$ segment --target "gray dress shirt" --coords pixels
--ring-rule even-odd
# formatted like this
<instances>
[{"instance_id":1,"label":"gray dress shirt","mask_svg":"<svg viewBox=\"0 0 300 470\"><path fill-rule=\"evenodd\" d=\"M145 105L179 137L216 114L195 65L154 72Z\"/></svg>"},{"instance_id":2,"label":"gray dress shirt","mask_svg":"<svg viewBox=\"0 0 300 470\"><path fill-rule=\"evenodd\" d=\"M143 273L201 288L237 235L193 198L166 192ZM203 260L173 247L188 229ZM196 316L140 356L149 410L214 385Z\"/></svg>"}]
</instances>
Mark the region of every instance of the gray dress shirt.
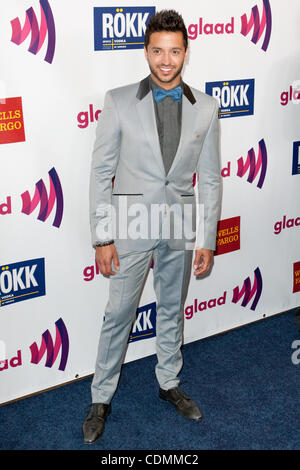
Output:
<instances>
[{"instance_id":1,"label":"gray dress shirt","mask_svg":"<svg viewBox=\"0 0 300 470\"><path fill-rule=\"evenodd\" d=\"M168 96L158 103L153 98L155 110L158 135L166 174L167 175L170 169L178 148L181 134L182 110L182 99L177 103L172 97ZM152 91L156 88L162 88L153 81L151 77L149 77L150 87ZM182 83L179 84L182 88Z\"/></svg>"}]
</instances>

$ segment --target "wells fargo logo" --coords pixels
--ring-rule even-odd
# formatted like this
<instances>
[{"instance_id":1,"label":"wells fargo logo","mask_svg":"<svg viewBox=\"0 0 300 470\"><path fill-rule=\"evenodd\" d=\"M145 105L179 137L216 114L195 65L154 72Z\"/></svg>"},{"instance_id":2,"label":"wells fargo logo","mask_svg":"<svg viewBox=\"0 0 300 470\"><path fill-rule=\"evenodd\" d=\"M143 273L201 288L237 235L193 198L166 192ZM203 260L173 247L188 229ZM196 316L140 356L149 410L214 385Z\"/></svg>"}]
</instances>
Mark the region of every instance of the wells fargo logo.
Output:
<instances>
[{"instance_id":1,"label":"wells fargo logo","mask_svg":"<svg viewBox=\"0 0 300 470\"><path fill-rule=\"evenodd\" d=\"M293 273L294 277L293 288L293 293L298 292L300 292L300 262L295 262L293 266Z\"/></svg>"},{"instance_id":2,"label":"wells fargo logo","mask_svg":"<svg viewBox=\"0 0 300 470\"><path fill-rule=\"evenodd\" d=\"M215 255L218 255L238 250L240 249L240 216L236 216L238 217L233 217L228 219L220 220L217 227L217 239Z\"/></svg>"},{"instance_id":3,"label":"wells fargo logo","mask_svg":"<svg viewBox=\"0 0 300 470\"><path fill-rule=\"evenodd\" d=\"M53 60L55 51L56 37L55 26L53 14L48 0L40 0L41 19L39 27L37 17L32 7L27 10L25 22L22 29L19 18L16 18L11 21L12 33L11 41L17 45L22 44L27 38L31 32L31 40L28 51L35 55L38 54L44 43L48 33L48 45L46 55L44 60L51 64Z\"/></svg>"},{"instance_id":4,"label":"wells fargo logo","mask_svg":"<svg viewBox=\"0 0 300 470\"><path fill-rule=\"evenodd\" d=\"M25 135L23 114L22 101L22 97L17 97L13 98L0 99L0 144L4 144L11 143L21 142L25 141Z\"/></svg>"}]
</instances>

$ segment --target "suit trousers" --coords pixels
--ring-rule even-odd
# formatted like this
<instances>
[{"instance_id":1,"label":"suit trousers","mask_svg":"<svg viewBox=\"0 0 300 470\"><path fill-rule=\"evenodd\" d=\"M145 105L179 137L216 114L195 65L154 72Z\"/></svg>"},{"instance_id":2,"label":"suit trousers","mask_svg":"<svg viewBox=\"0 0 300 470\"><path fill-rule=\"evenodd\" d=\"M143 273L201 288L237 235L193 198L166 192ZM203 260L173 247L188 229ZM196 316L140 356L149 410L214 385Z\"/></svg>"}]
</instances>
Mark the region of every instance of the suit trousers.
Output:
<instances>
[{"instance_id":1,"label":"suit trousers","mask_svg":"<svg viewBox=\"0 0 300 470\"><path fill-rule=\"evenodd\" d=\"M109 286L109 298L105 310L105 315L100 336L94 375L91 388L93 403L110 403L118 384L121 368L126 351L129 336L136 313L141 293L153 258L154 263L153 270L154 288L157 300L156 317L156 344L157 364L155 368L155 373L160 387L165 390L178 386L179 382L178 375L182 367L182 358L181 349L183 334L184 306L191 274L192 250L173 250L169 248L166 240L158 239L150 250L141 252L125 252L118 250L120 265L120 269L115 275L110 277Z\"/></svg>"}]
</instances>

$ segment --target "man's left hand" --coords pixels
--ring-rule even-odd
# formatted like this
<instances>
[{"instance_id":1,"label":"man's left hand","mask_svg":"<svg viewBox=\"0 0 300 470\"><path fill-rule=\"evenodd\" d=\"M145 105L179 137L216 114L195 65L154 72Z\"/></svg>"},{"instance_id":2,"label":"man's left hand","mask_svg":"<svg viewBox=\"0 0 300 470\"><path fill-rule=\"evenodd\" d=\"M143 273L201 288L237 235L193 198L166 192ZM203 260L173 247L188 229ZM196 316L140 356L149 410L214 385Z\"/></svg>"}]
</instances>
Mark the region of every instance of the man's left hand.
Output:
<instances>
[{"instance_id":1,"label":"man's left hand","mask_svg":"<svg viewBox=\"0 0 300 470\"><path fill-rule=\"evenodd\" d=\"M196 276L207 273L210 268L212 264L213 258L213 251L208 249L200 248L202 249L196 249L195 252L195 257L193 265L194 269L194 275Z\"/></svg>"}]
</instances>

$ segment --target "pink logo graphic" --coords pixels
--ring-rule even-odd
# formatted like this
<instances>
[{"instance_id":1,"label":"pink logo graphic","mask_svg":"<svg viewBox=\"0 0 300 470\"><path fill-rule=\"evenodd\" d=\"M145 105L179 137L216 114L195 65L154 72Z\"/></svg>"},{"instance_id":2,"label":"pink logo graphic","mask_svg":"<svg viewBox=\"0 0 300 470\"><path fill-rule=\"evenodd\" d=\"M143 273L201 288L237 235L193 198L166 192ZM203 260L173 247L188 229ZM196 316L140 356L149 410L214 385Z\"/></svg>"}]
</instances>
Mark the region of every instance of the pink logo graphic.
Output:
<instances>
[{"instance_id":1,"label":"pink logo graphic","mask_svg":"<svg viewBox=\"0 0 300 470\"><path fill-rule=\"evenodd\" d=\"M36 55L44 44L47 33L48 33L48 46L45 58L45 61L51 64L54 57L56 38L54 18L48 0L40 0L41 18L40 27L39 27L36 15L32 7L26 11L26 17L24 26L22 29L19 18L16 18L11 21L12 31L12 35L11 42L19 45L23 43L31 32L31 42L28 51Z\"/></svg>"},{"instance_id":2,"label":"pink logo graphic","mask_svg":"<svg viewBox=\"0 0 300 470\"><path fill-rule=\"evenodd\" d=\"M28 215L34 211L38 204L40 204L40 210L37 219L44 222L46 221L53 209L56 200L56 212L53 226L60 227L63 215L63 196L62 187L57 173L54 167L49 171L50 189L49 197L45 185L42 179L37 182L33 198L32 200L28 191L26 191L21 195L23 203L22 212Z\"/></svg>"},{"instance_id":3,"label":"pink logo graphic","mask_svg":"<svg viewBox=\"0 0 300 470\"><path fill-rule=\"evenodd\" d=\"M252 147L248 152L245 164L242 157L239 158L237 162L238 164L237 176L243 177L249 169L249 174L247 180L248 182L252 183L257 176L260 171L260 176L257 183L257 187L262 188L266 174L267 166L267 152L265 143L263 138L259 142L259 148L257 160L256 159L254 150Z\"/></svg>"},{"instance_id":4,"label":"pink logo graphic","mask_svg":"<svg viewBox=\"0 0 300 470\"><path fill-rule=\"evenodd\" d=\"M244 280L243 286L240 291L238 286L233 289L233 295L232 302L237 303L243 296L242 307L246 307L254 295L254 298L250 309L254 311L256 307L261 295L262 291L262 278L261 273L259 268L257 267L254 272L254 282L251 288L251 282L249 277Z\"/></svg>"},{"instance_id":5,"label":"pink logo graphic","mask_svg":"<svg viewBox=\"0 0 300 470\"><path fill-rule=\"evenodd\" d=\"M56 326L56 336L54 345L53 340L50 332L47 329L42 335L42 340L40 349L35 341L30 347L31 353L31 363L38 364L41 360L47 350L47 356L45 366L51 368L55 362L57 358L59 352L61 349L61 357L59 367L58 369L64 371L66 367L68 357L69 349L69 339L67 329L61 317L55 324Z\"/></svg>"},{"instance_id":6,"label":"pink logo graphic","mask_svg":"<svg viewBox=\"0 0 300 470\"><path fill-rule=\"evenodd\" d=\"M258 7L254 6L252 9L249 21L247 19L247 15L243 14L241 17L241 35L247 36L251 29L253 28L252 38L251 40L254 44L258 44L257 43L264 32L265 32L264 40L262 46L261 45L262 50L266 51L268 47L270 39L272 26L272 18L270 5L269 0L263 0L263 8L261 20L259 14Z\"/></svg>"}]
</instances>

